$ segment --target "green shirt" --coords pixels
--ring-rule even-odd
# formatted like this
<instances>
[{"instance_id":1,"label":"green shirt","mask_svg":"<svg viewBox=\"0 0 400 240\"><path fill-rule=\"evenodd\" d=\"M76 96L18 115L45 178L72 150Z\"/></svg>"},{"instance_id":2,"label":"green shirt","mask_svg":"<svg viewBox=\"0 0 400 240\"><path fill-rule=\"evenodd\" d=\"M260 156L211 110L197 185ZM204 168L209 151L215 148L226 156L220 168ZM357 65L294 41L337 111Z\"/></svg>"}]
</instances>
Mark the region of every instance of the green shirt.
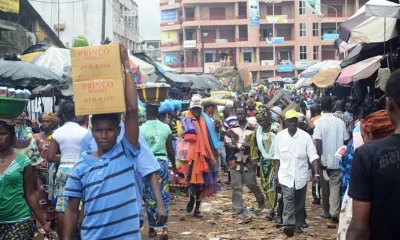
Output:
<instances>
[{"instance_id":1,"label":"green shirt","mask_svg":"<svg viewBox=\"0 0 400 240\"><path fill-rule=\"evenodd\" d=\"M0 224L5 223L12 223L30 219L30 208L25 200L24 195L24 168L29 165L31 165L30 159L24 155L18 154L16 158L12 162L5 171L4 174L0 174Z\"/></svg>"},{"instance_id":2,"label":"green shirt","mask_svg":"<svg viewBox=\"0 0 400 240\"><path fill-rule=\"evenodd\" d=\"M158 120L149 120L141 126L140 127L140 133L149 145L151 150L155 156L155 157L166 161L168 160L167 155L166 143L169 135L171 134L171 130L169 126L166 124Z\"/></svg>"}]
</instances>

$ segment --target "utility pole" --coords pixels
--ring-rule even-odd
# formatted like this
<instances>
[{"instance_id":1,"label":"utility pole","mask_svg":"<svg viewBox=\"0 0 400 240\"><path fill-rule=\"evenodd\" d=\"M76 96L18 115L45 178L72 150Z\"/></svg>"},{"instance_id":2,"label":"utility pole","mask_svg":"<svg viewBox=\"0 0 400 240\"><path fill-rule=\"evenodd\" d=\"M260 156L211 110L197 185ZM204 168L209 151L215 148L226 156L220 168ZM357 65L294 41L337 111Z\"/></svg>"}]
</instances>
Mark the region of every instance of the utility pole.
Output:
<instances>
[{"instance_id":1,"label":"utility pole","mask_svg":"<svg viewBox=\"0 0 400 240\"><path fill-rule=\"evenodd\" d=\"M58 38L60 38L60 0L58 0L58 17L57 32Z\"/></svg>"},{"instance_id":2,"label":"utility pole","mask_svg":"<svg viewBox=\"0 0 400 240\"><path fill-rule=\"evenodd\" d=\"M106 10L106 0L103 0L102 7L102 22L101 37L101 42L104 43L105 39L105 26Z\"/></svg>"}]
</instances>

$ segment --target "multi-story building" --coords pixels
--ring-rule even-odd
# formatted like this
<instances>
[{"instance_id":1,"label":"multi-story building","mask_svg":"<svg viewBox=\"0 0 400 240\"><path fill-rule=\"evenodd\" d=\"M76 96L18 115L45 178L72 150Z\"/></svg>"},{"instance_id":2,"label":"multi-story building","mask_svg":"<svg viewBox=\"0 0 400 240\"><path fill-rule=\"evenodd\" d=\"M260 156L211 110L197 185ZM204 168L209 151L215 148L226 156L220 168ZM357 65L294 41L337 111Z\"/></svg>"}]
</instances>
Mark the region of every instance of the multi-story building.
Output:
<instances>
[{"instance_id":1,"label":"multi-story building","mask_svg":"<svg viewBox=\"0 0 400 240\"><path fill-rule=\"evenodd\" d=\"M155 61L158 62L162 62L161 56L161 42L160 37L144 37L143 41L141 42L138 50L144 52Z\"/></svg>"},{"instance_id":2,"label":"multi-story building","mask_svg":"<svg viewBox=\"0 0 400 240\"><path fill-rule=\"evenodd\" d=\"M322 17L314 13L304 0L164 0L160 0L162 38L161 43L164 64L168 65L182 72L211 72L219 66L231 66L244 67L253 73L253 79L264 79L274 76L274 71L277 76L294 76L315 62L330 59L339 59L344 56L337 54L333 44L337 37L336 30L338 25L356 12L368 0L321 0L321 7ZM253 10L259 7L259 20L250 14L254 15ZM275 62L273 51L275 47Z\"/></svg>"},{"instance_id":3,"label":"multi-story building","mask_svg":"<svg viewBox=\"0 0 400 240\"><path fill-rule=\"evenodd\" d=\"M46 1L32 1L31 4L39 13L47 24L52 27L54 31L67 48L72 47L74 40L77 36L81 35L87 38L90 45L99 45L102 40L102 33L103 23L102 19L103 7L102 1L98 0L94 2L90 0L73 1L57 0L50 0ZM129 49L134 50L139 42L138 15L138 6L135 0L105 0L105 20L104 25L105 33L105 37L113 41L119 41L124 43Z\"/></svg>"}]
</instances>

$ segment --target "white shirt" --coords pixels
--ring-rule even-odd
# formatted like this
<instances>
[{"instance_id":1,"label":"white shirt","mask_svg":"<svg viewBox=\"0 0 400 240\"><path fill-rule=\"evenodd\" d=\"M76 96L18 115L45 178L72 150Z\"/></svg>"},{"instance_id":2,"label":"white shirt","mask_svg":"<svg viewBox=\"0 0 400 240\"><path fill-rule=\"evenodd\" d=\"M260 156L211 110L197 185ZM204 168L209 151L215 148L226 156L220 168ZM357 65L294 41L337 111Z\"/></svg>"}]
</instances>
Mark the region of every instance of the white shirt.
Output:
<instances>
[{"instance_id":1,"label":"white shirt","mask_svg":"<svg viewBox=\"0 0 400 240\"><path fill-rule=\"evenodd\" d=\"M292 138L287 129L285 129L277 134L275 145L275 151L274 159L280 160L280 166L278 174L279 179L279 183L290 188L295 187L296 190L301 189L307 184L308 172L309 168L308 161L309 159L311 163L319 158L314 144L310 135L301 129L297 129L296 133Z\"/></svg>"},{"instance_id":2,"label":"white shirt","mask_svg":"<svg viewBox=\"0 0 400 240\"><path fill-rule=\"evenodd\" d=\"M88 131L86 128L82 127L77 123L73 122L66 122L63 126L54 131L52 137L58 142L61 153L61 158L60 163L74 163L78 161L80 156L81 145L84 138Z\"/></svg>"},{"instance_id":3,"label":"white shirt","mask_svg":"<svg viewBox=\"0 0 400 240\"><path fill-rule=\"evenodd\" d=\"M322 140L322 153L321 160L324 166L325 166L329 169L340 169L340 164L339 166L340 159L335 158L335 154L338 150L338 149L344 145L344 141L349 139L349 135L346 129L345 123L340 119L336 117L331 113L323 113L321 117L314 122L315 127L313 137L314 140Z\"/></svg>"}]
</instances>

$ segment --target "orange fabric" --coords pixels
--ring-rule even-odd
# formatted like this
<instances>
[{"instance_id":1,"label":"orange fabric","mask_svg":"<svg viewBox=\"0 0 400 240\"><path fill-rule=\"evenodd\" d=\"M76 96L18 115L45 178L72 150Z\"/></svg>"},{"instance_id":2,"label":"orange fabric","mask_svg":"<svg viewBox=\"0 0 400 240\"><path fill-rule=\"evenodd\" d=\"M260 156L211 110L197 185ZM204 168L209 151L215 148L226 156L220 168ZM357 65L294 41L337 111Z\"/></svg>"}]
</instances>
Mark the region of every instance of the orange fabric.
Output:
<instances>
[{"instance_id":1,"label":"orange fabric","mask_svg":"<svg viewBox=\"0 0 400 240\"><path fill-rule=\"evenodd\" d=\"M199 121L193 121L197 131L197 141L189 144L188 149L187 158L193 166L192 175L189 183L196 184L204 184L203 173L208 171L208 165L205 158L209 158L213 165L216 161L210 146L210 142L208 138L207 127L205 121L201 115ZM194 118L193 114L190 111L187 116L189 118Z\"/></svg>"},{"instance_id":2,"label":"orange fabric","mask_svg":"<svg viewBox=\"0 0 400 240\"><path fill-rule=\"evenodd\" d=\"M366 135L372 134L373 140L381 139L382 138L386 137L394 133L395 129L390 120L386 110L382 110L373 113L369 115L362 121L361 126L361 132L363 136L368 136Z\"/></svg>"},{"instance_id":3,"label":"orange fabric","mask_svg":"<svg viewBox=\"0 0 400 240\"><path fill-rule=\"evenodd\" d=\"M312 118L311 119L312 123L313 122L317 120L323 116L321 115L317 115L319 116L316 116Z\"/></svg>"}]
</instances>

